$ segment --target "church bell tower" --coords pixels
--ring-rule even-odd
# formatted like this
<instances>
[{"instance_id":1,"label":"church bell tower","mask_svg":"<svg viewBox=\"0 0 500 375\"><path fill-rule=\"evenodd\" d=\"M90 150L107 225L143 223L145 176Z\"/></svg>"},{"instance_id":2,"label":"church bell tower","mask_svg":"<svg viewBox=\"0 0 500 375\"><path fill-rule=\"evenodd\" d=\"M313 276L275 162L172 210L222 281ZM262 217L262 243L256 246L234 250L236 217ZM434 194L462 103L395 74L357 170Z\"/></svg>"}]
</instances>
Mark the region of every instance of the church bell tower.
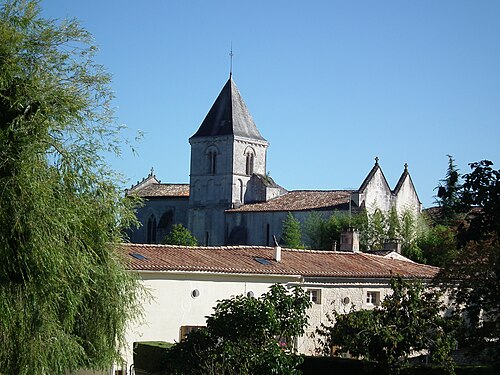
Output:
<instances>
[{"instance_id":1,"label":"church bell tower","mask_svg":"<svg viewBox=\"0 0 500 375\"><path fill-rule=\"evenodd\" d=\"M191 147L189 214L189 229L197 239L200 245L215 246L226 244L228 235L224 211L238 206L245 203L248 183L253 174L265 176L266 168L266 155L268 143L260 134L231 76L224 86L198 130L189 140Z\"/></svg>"}]
</instances>

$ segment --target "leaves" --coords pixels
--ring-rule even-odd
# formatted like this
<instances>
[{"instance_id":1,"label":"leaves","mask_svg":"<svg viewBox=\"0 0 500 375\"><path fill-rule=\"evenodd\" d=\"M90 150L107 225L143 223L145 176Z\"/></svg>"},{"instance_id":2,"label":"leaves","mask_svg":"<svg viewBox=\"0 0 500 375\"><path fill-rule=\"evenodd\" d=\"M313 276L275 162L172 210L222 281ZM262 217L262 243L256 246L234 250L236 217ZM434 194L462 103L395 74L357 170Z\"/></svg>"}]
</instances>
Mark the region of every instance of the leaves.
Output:
<instances>
[{"instance_id":1,"label":"leaves","mask_svg":"<svg viewBox=\"0 0 500 375\"><path fill-rule=\"evenodd\" d=\"M187 338L170 349L168 354L169 364L168 373L185 374L299 374L295 367L301 362L300 357L295 355L293 345L294 337L302 335L307 324L306 310L310 305L309 298L301 288L295 287L290 293L282 285L273 285L269 292L258 298L238 296L218 302L213 314L207 318L207 327L189 334Z\"/></svg>"},{"instance_id":2,"label":"leaves","mask_svg":"<svg viewBox=\"0 0 500 375\"><path fill-rule=\"evenodd\" d=\"M411 353L423 350L429 350L434 361L438 363L445 363L451 367L450 351L454 346L456 341L451 333L456 329L456 321L441 317L442 305L440 301L440 295L434 291L426 292L423 284L419 282L411 282L397 277L390 280L393 293L385 298L380 307L373 310L352 310L347 314L341 314L334 311L330 326L322 325L317 332L322 338L321 342L324 354L330 354L333 347L336 354L349 353L354 356L376 361L390 372L397 372L398 368L405 363Z\"/></svg>"},{"instance_id":3,"label":"leaves","mask_svg":"<svg viewBox=\"0 0 500 375\"><path fill-rule=\"evenodd\" d=\"M287 216L283 222L281 242L284 246L291 248L299 249L304 247L302 242L302 238L300 222L295 218L291 212L288 212Z\"/></svg>"},{"instance_id":4,"label":"leaves","mask_svg":"<svg viewBox=\"0 0 500 375\"><path fill-rule=\"evenodd\" d=\"M197 242L196 238L192 235L190 231L181 224L174 224L170 233L163 239L162 243L165 244L175 245L188 246L197 246Z\"/></svg>"},{"instance_id":5,"label":"leaves","mask_svg":"<svg viewBox=\"0 0 500 375\"><path fill-rule=\"evenodd\" d=\"M124 199L117 176L105 165L104 154L109 150L118 151L119 129L113 123L109 77L93 59L95 50L91 43L91 36L73 20L58 23L40 17L38 1L6 1L0 11L0 251L2 258L0 277L0 339L3 346L0 356L1 372L20 374L63 374L81 367L98 368L110 366L118 357L127 321L138 312L138 283L127 271L115 252L116 245L123 241L122 230L135 221L130 201Z\"/></svg>"}]
</instances>

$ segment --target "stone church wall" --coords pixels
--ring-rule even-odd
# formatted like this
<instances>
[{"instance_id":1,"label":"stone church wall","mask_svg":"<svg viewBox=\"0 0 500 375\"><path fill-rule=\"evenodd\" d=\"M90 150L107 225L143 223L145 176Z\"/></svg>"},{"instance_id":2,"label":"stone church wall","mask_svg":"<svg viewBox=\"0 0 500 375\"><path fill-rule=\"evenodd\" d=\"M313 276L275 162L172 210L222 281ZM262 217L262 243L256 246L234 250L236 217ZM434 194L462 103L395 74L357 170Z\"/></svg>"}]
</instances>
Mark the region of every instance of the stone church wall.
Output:
<instances>
[{"instance_id":1,"label":"stone church wall","mask_svg":"<svg viewBox=\"0 0 500 375\"><path fill-rule=\"evenodd\" d=\"M408 209L412 210L415 215L421 212L421 204L418 198L417 194L409 176L405 180L400 189L395 199L395 206L399 215L403 212Z\"/></svg>"},{"instance_id":2,"label":"stone church wall","mask_svg":"<svg viewBox=\"0 0 500 375\"><path fill-rule=\"evenodd\" d=\"M137 209L137 218L142 225L137 229L128 234L132 243L148 243L148 222L150 218L154 218L156 222L156 238L154 243L160 243L164 236L169 233L173 224L179 223L187 227L188 223L188 197L163 197L158 199L154 198L146 199L144 206Z\"/></svg>"}]
</instances>

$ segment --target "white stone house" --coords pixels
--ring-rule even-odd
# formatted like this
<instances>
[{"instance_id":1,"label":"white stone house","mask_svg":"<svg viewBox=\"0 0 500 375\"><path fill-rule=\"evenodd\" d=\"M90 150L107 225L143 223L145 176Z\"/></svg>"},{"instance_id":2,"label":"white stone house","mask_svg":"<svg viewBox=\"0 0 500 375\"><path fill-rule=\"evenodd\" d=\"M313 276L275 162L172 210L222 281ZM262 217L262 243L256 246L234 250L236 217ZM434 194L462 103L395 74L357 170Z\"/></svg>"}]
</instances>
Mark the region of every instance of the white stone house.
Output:
<instances>
[{"instance_id":1,"label":"white stone house","mask_svg":"<svg viewBox=\"0 0 500 375\"><path fill-rule=\"evenodd\" d=\"M133 362L132 348L135 342L154 341L177 342L193 328L205 325L206 317L212 313L217 301L239 295L260 297L271 285L278 283L288 286L299 285L310 292L313 304L308 313L310 319L306 335L297 339L297 347L300 353L315 354L316 340L310 336L319 324L327 322L326 314L334 308L338 311L347 312L354 306L359 309L374 308L390 291L389 281L392 276L399 275L405 278L429 280L437 274L438 268L403 260L352 251L320 251L287 249L259 246L191 247L142 244L125 244L121 249L132 272L136 272L141 281L151 294L150 299L144 302L144 316L141 322L132 324L127 334L128 347L124 355L123 369L129 369Z\"/></svg>"}]
</instances>

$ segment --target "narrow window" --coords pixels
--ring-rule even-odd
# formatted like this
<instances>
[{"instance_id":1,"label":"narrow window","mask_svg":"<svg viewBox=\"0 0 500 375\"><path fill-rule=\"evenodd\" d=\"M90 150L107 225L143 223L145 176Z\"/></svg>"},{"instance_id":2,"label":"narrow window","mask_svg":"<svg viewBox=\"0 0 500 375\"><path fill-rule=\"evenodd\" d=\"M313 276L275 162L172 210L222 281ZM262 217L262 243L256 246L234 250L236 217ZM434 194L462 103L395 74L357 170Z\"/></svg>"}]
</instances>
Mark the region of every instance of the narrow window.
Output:
<instances>
[{"instance_id":1,"label":"narrow window","mask_svg":"<svg viewBox=\"0 0 500 375\"><path fill-rule=\"evenodd\" d=\"M147 229L147 243L156 243L156 237L157 223L156 219L154 215L151 215L149 219L148 218Z\"/></svg>"},{"instance_id":2,"label":"narrow window","mask_svg":"<svg viewBox=\"0 0 500 375\"><path fill-rule=\"evenodd\" d=\"M208 230L205 234L205 246L208 246L209 244L209 234Z\"/></svg>"},{"instance_id":3,"label":"narrow window","mask_svg":"<svg viewBox=\"0 0 500 375\"><path fill-rule=\"evenodd\" d=\"M254 155L252 152L248 152L246 155L246 175L252 175L254 170Z\"/></svg>"},{"instance_id":4,"label":"narrow window","mask_svg":"<svg viewBox=\"0 0 500 375\"><path fill-rule=\"evenodd\" d=\"M216 163L217 155L215 151L213 151L211 155L211 173L214 174L216 173Z\"/></svg>"},{"instance_id":5,"label":"narrow window","mask_svg":"<svg viewBox=\"0 0 500 375\"><path fill-rule=\"evenodd\" d=\"M266 236L267 246L270 246L270 226L269 222L266 226Z\"/></svg>"},{"instance_id":6,"label":"narrow window","mask_svg":"<svg viewBox=\"0 0 500 375\"><path fill-rule=\"evenodd\" d=\"M217 170L217 151L215 148L211 147L207 152L206 154L207 158L207 170L209 174L215 174Z\"/></svg>"},{"instance_id":7,"label":"narrow window","mask_svg":"<svg viewBox=\"0 0 500 375\"><path fill-rule=\"evenodd\" d=\"M238 180L239 182L239 200L242 205L244 203L243 198L244 200L244 195L243 182L242 180Z\"/></svg>"}]
</instances>

